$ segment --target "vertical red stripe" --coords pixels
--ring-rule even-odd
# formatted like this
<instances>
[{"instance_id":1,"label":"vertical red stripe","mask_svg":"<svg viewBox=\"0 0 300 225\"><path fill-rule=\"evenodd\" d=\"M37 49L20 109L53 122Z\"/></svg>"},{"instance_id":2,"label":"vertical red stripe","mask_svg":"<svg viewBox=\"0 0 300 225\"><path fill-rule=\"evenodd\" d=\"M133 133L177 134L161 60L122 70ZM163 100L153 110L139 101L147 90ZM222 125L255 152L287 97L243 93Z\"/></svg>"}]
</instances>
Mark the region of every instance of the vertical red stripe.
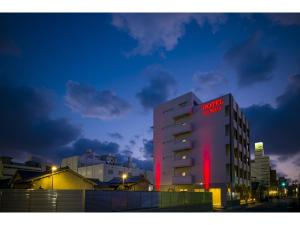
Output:
<instances>
[{"instance_id":1,"label":"vertical red stripe","mask_svg":"<svg viewBox=\"0 0 300 225\"><path fill-rule=\"evenodd\" d=\"M160 190L160 186L161 170L160 158L159 155L156 159L155 164L155 190L159 191Z\"/></svg>"},{"instance_id":2,"label":"vertical red stripe","mask_svg":"<svg viewBox=\"0 0 300 225\"><path fill-rule=\"evenodd\" d=\"M209 146L205 146L203 153L203 183L205 190L209 190L210 185L211 173L211 163L210 154L210 150Z\"/></svg>"}]
</instances>

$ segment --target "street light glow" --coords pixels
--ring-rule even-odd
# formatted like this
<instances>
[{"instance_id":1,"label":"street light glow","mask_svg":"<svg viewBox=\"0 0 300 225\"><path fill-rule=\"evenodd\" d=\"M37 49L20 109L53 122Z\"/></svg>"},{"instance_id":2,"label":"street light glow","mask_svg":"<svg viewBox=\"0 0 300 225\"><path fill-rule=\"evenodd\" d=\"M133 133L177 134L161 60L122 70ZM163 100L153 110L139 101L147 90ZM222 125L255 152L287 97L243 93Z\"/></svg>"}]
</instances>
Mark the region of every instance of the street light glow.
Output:
<instances>
[{"instance_id":1,"label":"street light glow","mask_svg":"<svg viewBox=\"0 0 300 225\"><path fill-rule=\"evenodd\" d=\"M52 166L51 169L52 172L57 171L57 167L56 166Z\"/></svg>"},{"instance_id":2,"label":"street light glow","mask_svg":"<svg viewBox=\"0 0 300 225\"><path fill-rule=\"evenodd\" d=\"M123 174L122 177L124 179L126 179L127 178L127 174Z\"/></svg>"}]
</instances>

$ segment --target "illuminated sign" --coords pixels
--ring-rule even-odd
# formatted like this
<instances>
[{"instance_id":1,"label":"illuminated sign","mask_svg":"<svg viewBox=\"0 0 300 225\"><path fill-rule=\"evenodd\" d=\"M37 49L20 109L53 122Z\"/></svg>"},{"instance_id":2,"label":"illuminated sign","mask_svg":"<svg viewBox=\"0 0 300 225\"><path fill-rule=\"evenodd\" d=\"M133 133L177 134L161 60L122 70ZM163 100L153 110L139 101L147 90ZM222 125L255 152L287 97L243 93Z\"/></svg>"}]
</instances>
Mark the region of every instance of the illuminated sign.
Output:
<instances>
[{"instance_id":1,"label":"illuminated sign","mask_svg":"<svg viewBox=\"0 0 300 225\"><path fill-rule=\"evenodd\" d=\"M262 151L263 149L263 142L259 142L255 143L255 151Z\"/></svg>"},{"instance_id":2,"label":"illuminated sign","mask_svg":"<svg viewBox=\"0 0 300 225\"><path fill-rule=\"evenodd\" d=\"M222 110L222 106L224 105L224 102L222 98L220 98L215 100L214 100L207 103L205 103L201 105L202 113L204 115L208 115L212 113L218 112Z\"/></svg>"}]
</instances>

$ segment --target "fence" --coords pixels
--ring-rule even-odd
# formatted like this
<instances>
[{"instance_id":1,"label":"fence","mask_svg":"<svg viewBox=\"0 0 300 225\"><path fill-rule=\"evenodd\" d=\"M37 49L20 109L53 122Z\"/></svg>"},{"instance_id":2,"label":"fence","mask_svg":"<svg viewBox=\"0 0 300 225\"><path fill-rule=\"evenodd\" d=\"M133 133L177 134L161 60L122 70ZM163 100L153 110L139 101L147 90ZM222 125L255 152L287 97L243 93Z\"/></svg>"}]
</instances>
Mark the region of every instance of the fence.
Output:
<instances>
[{"instance_id":1,"label":"fence","mask_svg":"<svg viewBox=\"0 0 300 225\"><path fill-rule=\"evenodd\" d=\"M212 207L212 195L208 192L160 192L116 191L81 190L32 190L9 189L5 190L0 190L0 211L3 212L86 212L101 212L128 211L154 209L171 209L176 207L197 206L204 206L206 209Z\"/></svg>"}]
</instances>

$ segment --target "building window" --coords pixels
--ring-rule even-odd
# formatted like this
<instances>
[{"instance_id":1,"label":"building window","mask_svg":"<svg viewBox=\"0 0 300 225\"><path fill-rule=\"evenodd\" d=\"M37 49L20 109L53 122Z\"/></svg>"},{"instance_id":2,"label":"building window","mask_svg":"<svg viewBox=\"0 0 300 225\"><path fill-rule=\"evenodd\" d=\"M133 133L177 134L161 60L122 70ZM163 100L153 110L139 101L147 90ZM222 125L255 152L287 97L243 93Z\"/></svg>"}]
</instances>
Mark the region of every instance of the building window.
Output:
<instances>
[{"instance_id":1,"label":"building window","mask_svg":"<svg viewBox=\"0 0 300 225\"><path fill-rule=\"evenodd\" d=\"M128 174L128 177L131 177L132 175L132 173L130 171Z\"/></svg>"},{"instance_id":2,"label":"building window","mask_svg":"<svg viewBox=\"0 0 300 225\"><path fill-rule=\"evenodd\" d=\"M234 109L234 119L237 123L237 113Z\"/></svg>"},{"instance_id":3,"label":"building window","mask_svg":"<svg viewBox=\"0 0 300 225\"><path fill-rule=\"evenodd\" d=\"M182 176L186 176L186 172L182 172L181 174Z\"/></svg>"},{"instance_id":4,"label":"building window","mask_svg":"<svg viewBox=\"0 0 300 225\"><path fill-rule=\"evenodd\" d=\"M183 107L187 105L187 101L183 102L178 105L181 107Z\"/></svg>"},{"instance_id":5,"label":"building window","mask_svg":"<svg viewBox=\"0 0 300 225\"><path fill-rule=\"evenodd\" d=\"M226 174L229 175L230 175L230 164L226 164Z\"/></svg>"},{"instance_id":6,"label":"building window","mask_svg":"<svg viewBox=\"0 0 300 225\"><path fill-rule=\"evenodd\" d=\"M183 154L182 159L186 159L187 157L188 156L184 155Z\"/></svg>"},{"instance_id":7,"label":"building window","mask_svg":"<svg viewBox=\"0 0 300 225\"><path fill-rule=\"evenodd\" d=\"M184 143L188 141L186 139L182 139L182 140L180 141Z\"/></svg>"},{"instance_id":8,"label":"building window","mask_svg":"<svg viewBox=\"0 0 300 225\"><path fill-rule=\"evenodd\" d=\"M237 141L238 139L238 133L236 129L234 129L234 136Z\"/></svg>"},{"instance_id":9,"label":"building window","mask_svg":"<svg viewBox=\"0 0 300 225\"><path fill-rule=\"evenodd\" d=\"M121 171L120 170L118 174L121 175L124 173Z\"/></svg>"},{"instance_id":10,"label":"building window","mask_svg":"<svg viewBox=\"0 0 300 225\"><path fill-rule=\"evenodd\" d=\"M225 107L225 116L229 116L230 108L229 104L228 106L227 104Z\"/></svg>"},{"instance_id":11,"label":"building window","mask_svg":"<svg viewBox=\"0 0 300 225\"><path fill-rule=\"evenodd\" d=\"M237 160L238 156L238 149L236 148L234 148L234 156Z\"/></svg>"},{"instance_id":12,"label":"building window","mask_svg":"<svg viewBox=\"0 0 300 225\"><path fill-rule=\"evenodd\" d=\"M230 144L226 144L226 156L228 157L230 154Z\"/></svg>"},{"instance_id":13,"label":"building window","mask_svg":"<svg viewBox=\"0 0 300 225\"><path fill-rule=\"evenodd\" d=\"M108 172L108 174L113 174L113 170L109 169Z\"/></svg>"},{"instance_id":14,"label":"building window","mask_svg":"<svg viewBox=\"0 0 300 225\"><path fill-rule=\"evenodd\" d=\"M229 124L225 125L225 136L228 136L229 134L229 125L227 125Z\"/></svg>"}]
</instances>

